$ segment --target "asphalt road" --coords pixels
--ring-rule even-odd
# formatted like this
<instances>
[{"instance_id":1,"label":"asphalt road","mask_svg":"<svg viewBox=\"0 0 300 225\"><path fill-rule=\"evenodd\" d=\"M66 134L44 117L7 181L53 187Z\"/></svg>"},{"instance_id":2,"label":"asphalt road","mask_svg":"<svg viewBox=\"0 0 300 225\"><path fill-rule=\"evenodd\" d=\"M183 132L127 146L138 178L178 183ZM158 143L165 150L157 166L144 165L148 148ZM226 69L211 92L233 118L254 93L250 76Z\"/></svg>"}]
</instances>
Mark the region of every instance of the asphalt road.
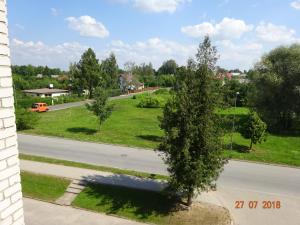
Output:
<instances>
[{"instance_id":1,"label":"asphalt road","mask_svg":"<svg viewBox=\"0 0 300 225\"><path fill-rule=\"evenodd\" d=\"M300 220L300 169L278 166L265 165L256 163L251 163L236 161L230 161L226 166L218 181L219 192L214 193L216 201L230 209L236 221L236 224L245 224L250 225L257 224L279 224L298 225ZM19 149L21 153L50 157L93 164L103 165L152 173L167 174L166 167L158 153L150 150L146 150L103 144L90 143L64 139L18 134ZM239 200L250 201L259 201L259 209L249 209L247 204L244 209L236 209L234 203ZM264 200L269 201L281 201L281 209L263 209L261 205ZM252 219L248 218L252 215ZM264 223L259 222L264 220Z\"/></svg>"}]
</instances>

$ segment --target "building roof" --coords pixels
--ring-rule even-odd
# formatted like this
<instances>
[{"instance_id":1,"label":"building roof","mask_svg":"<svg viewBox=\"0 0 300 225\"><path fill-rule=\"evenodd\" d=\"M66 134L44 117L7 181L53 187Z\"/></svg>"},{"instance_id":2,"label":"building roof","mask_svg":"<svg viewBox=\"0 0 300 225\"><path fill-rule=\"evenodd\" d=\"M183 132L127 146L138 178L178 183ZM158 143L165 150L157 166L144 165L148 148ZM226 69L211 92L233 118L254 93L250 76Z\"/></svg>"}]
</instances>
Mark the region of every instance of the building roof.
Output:
<instances>
[{"instance_id":1,"label":"building roof","mask_svg":"<svg viewBox=\"0 0 300 225\"><path fill-rule=\"evenodd\" d=\"M47 94L60 93L64 93L69 92L68 90L58 89L43 88L41 89L37 89L25 90L22 92L27 93L42 94Z\"/></svg>"}]
</instances>

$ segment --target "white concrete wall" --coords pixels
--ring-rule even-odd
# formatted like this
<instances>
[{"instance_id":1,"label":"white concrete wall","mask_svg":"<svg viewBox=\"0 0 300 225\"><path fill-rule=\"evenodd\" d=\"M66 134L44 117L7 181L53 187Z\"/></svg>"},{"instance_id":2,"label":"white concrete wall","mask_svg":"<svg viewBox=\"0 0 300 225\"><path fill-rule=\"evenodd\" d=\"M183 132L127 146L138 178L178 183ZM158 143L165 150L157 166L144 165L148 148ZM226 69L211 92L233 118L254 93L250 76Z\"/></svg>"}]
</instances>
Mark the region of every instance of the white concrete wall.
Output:
<instances>
[{"instance_id":1,"label":"white concrete wall","mask_svg":"<svg viewBox=\"0 0 300 225\"><path fill-rule=\"evenodd\" d=\"M6 7L6 0L0 0L0 225L24 225L22 195L21 191L20 176L20 169L19 165L17 141L14 111L14 103L10 62L10 53L9 48Z\"/></svg>"}]
</instances>

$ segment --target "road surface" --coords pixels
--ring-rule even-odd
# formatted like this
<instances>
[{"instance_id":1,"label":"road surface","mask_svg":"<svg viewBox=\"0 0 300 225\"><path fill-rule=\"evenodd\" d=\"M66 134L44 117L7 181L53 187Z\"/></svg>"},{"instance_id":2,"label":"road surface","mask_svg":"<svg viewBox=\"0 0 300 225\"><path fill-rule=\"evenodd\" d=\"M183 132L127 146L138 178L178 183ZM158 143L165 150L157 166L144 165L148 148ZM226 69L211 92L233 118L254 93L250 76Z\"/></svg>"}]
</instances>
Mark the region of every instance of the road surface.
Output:
<instances>
[{"instance_id":1,"label":"road surface","mask_svg":"<svg viewBox=\"0 0 300 225\"><path fill-rule=\"evenodd\" d=\"M262 224L271 225L298 225L300 220L300 169L285 167L235 161L230 161L226 166L218 181L218 191L210 195L210 199L213 197L216 201L229 208L235 220L236 224L247 225ZM146 150L103 144L90 143L64 139L18 134L19 149L21 153L36 155L81 162L134 170L152 173L167 174L166 167L158 153L150 150ZM263 201L280 201L281 205L281 209L262 209ZM245 206L241 209L235 209L235 202L238 201L245 201ZM256 209L249 209L248 201L258 201L258 205Z\"/></svg>"}]
</instances>

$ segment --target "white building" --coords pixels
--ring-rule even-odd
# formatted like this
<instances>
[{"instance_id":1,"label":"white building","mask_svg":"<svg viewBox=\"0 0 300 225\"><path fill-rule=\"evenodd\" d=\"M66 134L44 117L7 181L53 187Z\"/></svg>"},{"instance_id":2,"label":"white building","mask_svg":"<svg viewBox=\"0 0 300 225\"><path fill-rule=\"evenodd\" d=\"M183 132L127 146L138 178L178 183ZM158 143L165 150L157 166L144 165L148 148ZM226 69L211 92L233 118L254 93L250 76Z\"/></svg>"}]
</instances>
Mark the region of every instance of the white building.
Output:
<instances>
[{"instance_id":1,"label":"white building","mask_svg":"<svg viewBox=\"0 0 300 225\"><path fill-rule=\"evenodd\" d=\"M22 92L33 97L39 97L43 98L48 97L56 97L69 95L69 91L67 90L59 89L45 88L41 88L43 89L39 89L25 90Z\"/></svg>"}]
</instances>

